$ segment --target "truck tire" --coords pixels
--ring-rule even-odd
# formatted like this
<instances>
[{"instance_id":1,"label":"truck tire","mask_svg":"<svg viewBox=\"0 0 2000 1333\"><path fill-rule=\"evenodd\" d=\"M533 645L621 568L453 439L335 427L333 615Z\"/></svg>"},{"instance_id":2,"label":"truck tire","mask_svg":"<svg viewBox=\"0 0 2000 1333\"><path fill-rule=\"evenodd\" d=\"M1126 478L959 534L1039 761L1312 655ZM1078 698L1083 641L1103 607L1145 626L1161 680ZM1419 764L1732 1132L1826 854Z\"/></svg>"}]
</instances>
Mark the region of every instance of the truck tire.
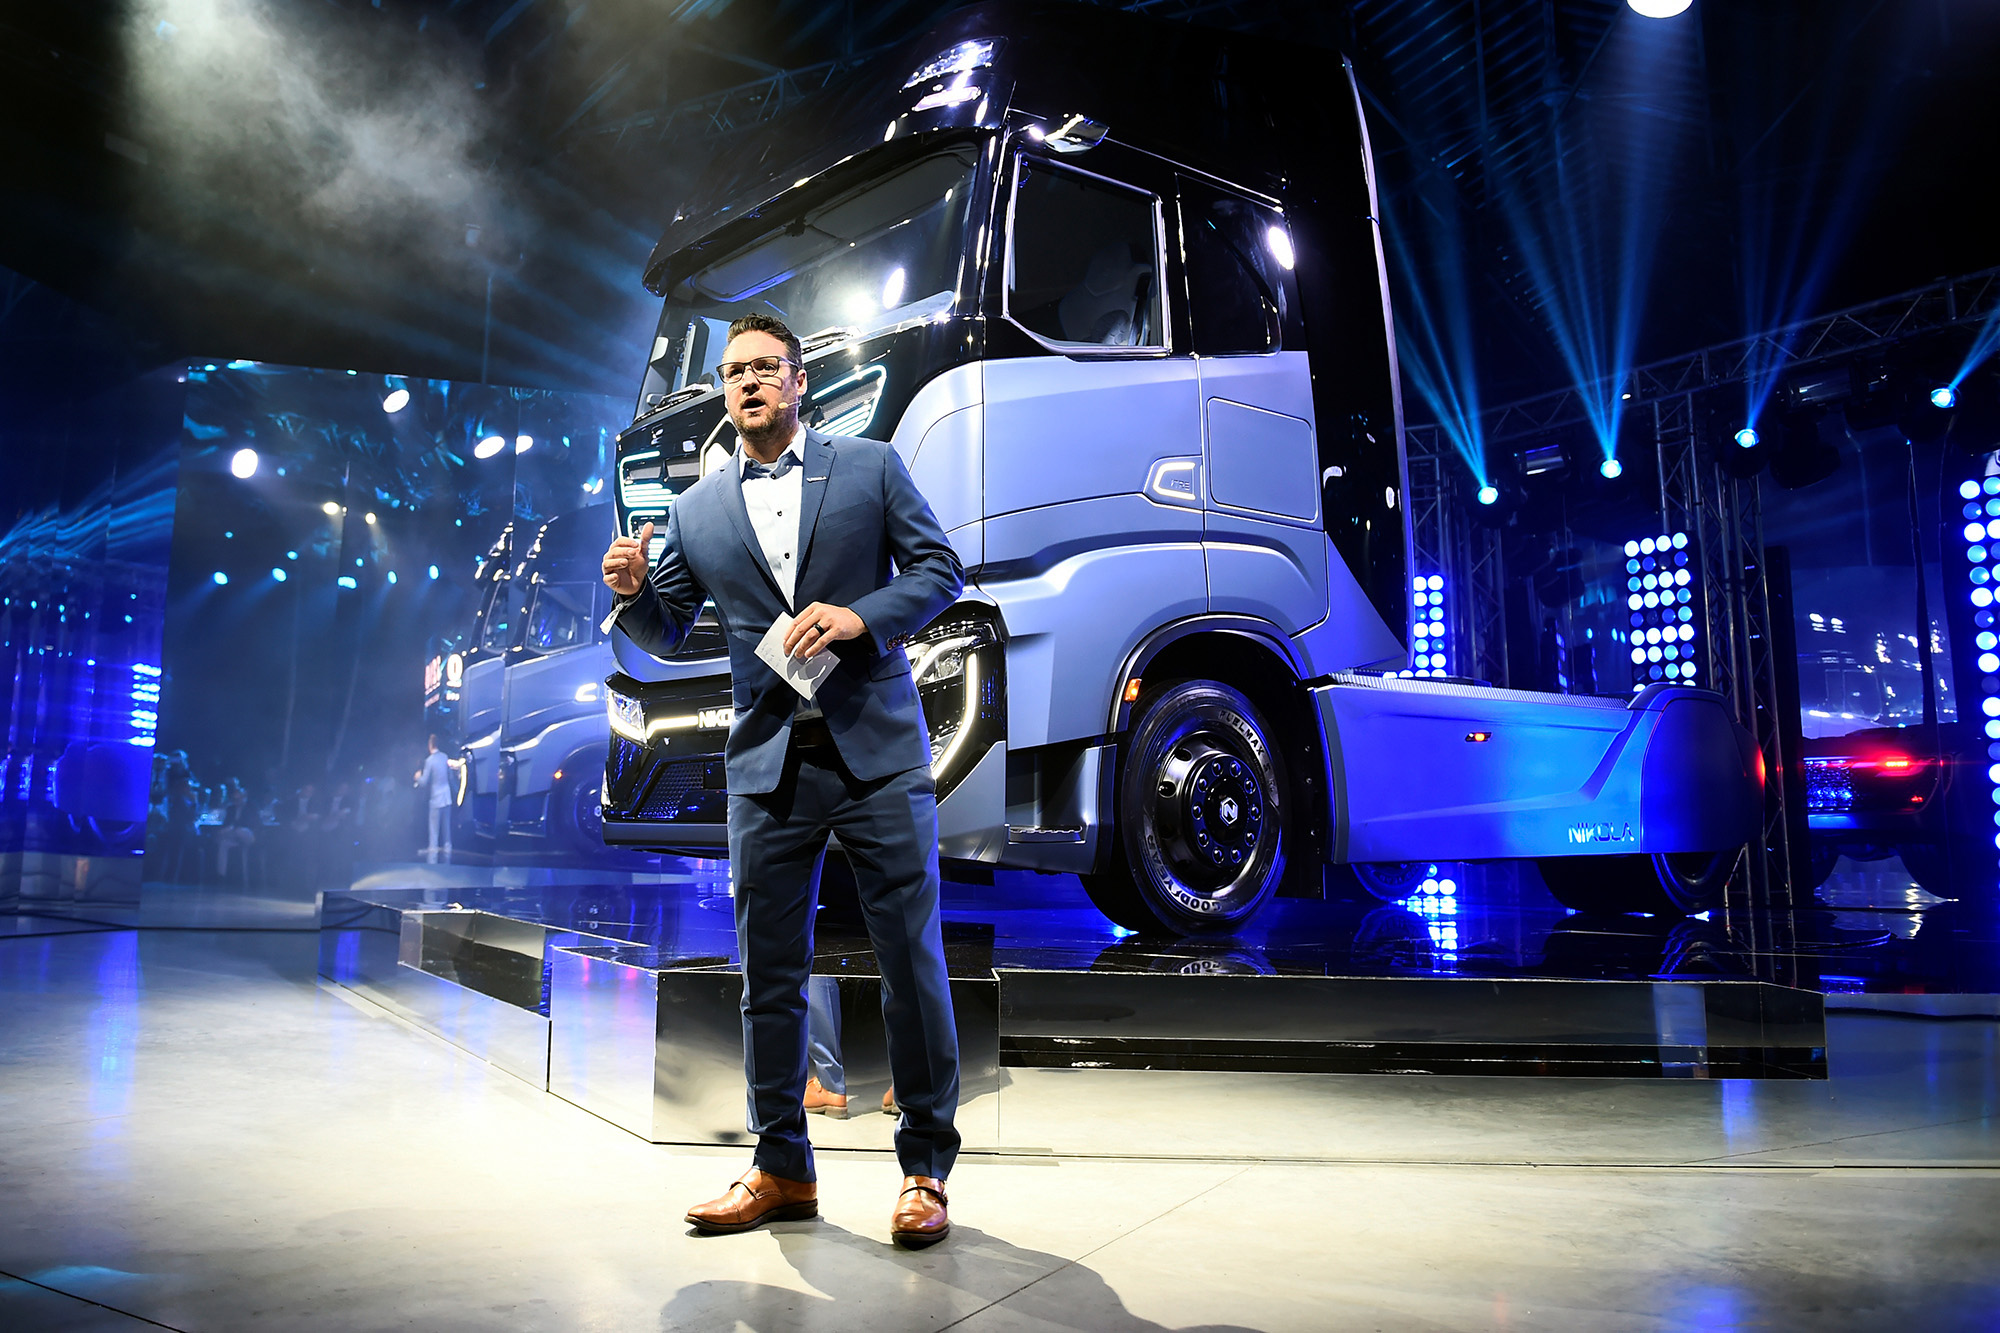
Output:
<instances>
[{"instance_id":1,"label":"truck tire","mask_svg":"<svg viewBox=\"0 0 2000 1333\"><path fill-rule=\"evenodd\" d=\"M1741 848L1724 851L1540 858L1536 864L1551 894L1564 906L1586 914L1644 913L1664 917L1687 917L1721 905L1725 888Z\"/></svg>"},{"instance_id":2,"label":"truck tire","mask_svg":"<svg viewBox=\"0 0 2000 1333\"><path fill-rule=\"evenodd\" d=\"M1287 802L1282 762L1257 709L1239 691L1214 681L1190 680L1170 684L1141 701L1136 724L1122 750L1113 856L1105 874L1082 877L1092 900L1114 922L1145 934L1224 934L1245 924L1275 892L1285 867L1284 824Z\"/></svg>"},{"instance_id":3,"label":"truck tire","mask_svg":"<svg viewBox=\"0 0 2000 1333\"><path fill-rule=\"evenodd\" d=\"M605 851L600 795L602 780L602 767L584 763L578 773L568 773L554 784L549 796L548 827L552 842L564 850L584 856L601 856ZM566 771L573 761L564 764Z\"/></svg>"}]
</instances>

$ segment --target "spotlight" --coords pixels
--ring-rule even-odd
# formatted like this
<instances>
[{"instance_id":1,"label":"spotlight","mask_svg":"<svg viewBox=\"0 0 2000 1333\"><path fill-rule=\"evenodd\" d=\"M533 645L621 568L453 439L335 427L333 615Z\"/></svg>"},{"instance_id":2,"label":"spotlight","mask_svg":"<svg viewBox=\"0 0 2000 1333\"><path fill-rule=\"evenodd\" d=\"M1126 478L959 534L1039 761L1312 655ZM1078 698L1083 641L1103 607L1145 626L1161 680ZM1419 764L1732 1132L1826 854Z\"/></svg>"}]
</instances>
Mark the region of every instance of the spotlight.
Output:
<instances>
[{"instance_id":1,"label":"spotlight","mask_svg":"<svg viewBox=\"0 0 2000 1333\"><path fill-rule=\"evenodd\" d=\"M496 455L506 447L506 442L504 438L498 435L491 435L479 440L474 449L474 458L484 460Z\"/></svg>"},{"instance_id":2,"label":"spotlight","mask_svg":"<svg viewBox=\"0 0 2000 1333\"><path fill-rule=\"evenodd\" d=\"M281 567L274 567L271 571L271 577L277 582L282 583L287 581L288 575L286 571Z\"/></svg>"},{"instance_id":3,"label":"spotlight","mask_svg":"<svg viewBox=\"0 0 2000 1333\"><path fill-rule=\"evenodd\" d=\"M1760 442L1761 438L1758 431L1752 426L1745 426L1734 433L1732 438L1738 447L1746 450L1755 448Z\"/></svg>"},{"instance_id":4,"label":"spotlight","mask_svg":"<svg viewBox=\"0 0 2000 1333\"><path fill-rule=\"evenodd\" d=\"M391 585L395 585L398 581L398 576L396 571L392 570L387 572L387 582Z\"/></svg>"},{"instance_id":5,"label":"spotlight","mask_svg":"<svg viewBox=\"0 0 2000 1333\"><path fill-rule=\"evenodd\" d=\"M407 388L396 388L382 399L382 407L385 413L392 414L400 412L408 405L411 396Z\"/></svg>"},{"instance_id":6,"label":"spotlight","mask_svg":"<svg viewBox=\"0 0 2000 1333\"><path fill-rule=\"evenodd\" d=\"M428 577L434 581L440 577L440 571L437 565L433 564L428 567Z\"/></svg>"},{"instance_id":7,"label":"spotlight","mask_svg":"<svg viewBox=\"0 0 2000 1333\"><path fill-rule=\"evenodd\" d=\"M229 579L226 573L222 571L215 571L212 575L212 580L215 585L220 586L228 585Z\"/></svg>"},{"instance_id":8,"label":"spotlight","mask_svg":"<svg viewBox=\"0 0 2000 1333\"><path fill-rule=\"evenodd\" d=\"M343 507L333 501L328 501L323 503L321 507L323 512L329 516L339 516L343 511Z\"/></svg>"},{"instance_id":9,"label":"spotlight","mask_svg":"<svg viewBox=\"0 0 2000 1333\"><path fill-rule=\"evenodd\" d=\"M1628 5L1634 12L1643 17L1661 19L1676 17L1691 7L1692 0L1627 0Z\"/></svg>"},{"instance_id":10,"label":"spotlight","mask_svg":"<svg viewBox=\"0 0 2000 1333\"><path fill-rule=\"evenodd\" d=\"M377 522L377 515L372 512L367 512L364 516L365 523L373 527Z\"/></svg>"},{"instance_id":11,"label":"spotlight","mask_svg":"<svg viewBox=\"0 0 2000 1333\"><path fill-rule=\"evenodd\" d=\"M338 586L344 589L353 590L358 586L355 578L347 575L343 575L338 577L336 581Z\"/></svg>"},{"instance_id":12,"label":"spotlight","mask_svg":"<svg viewBox=\"0 0 2000 1333\"><path fill-rule=\"evenodd\" d=\"M256 473L259 465L259 456L254 449L246 447L238 450L231 458L230 467L231 474L240 479L248 479Z\"/></svg>"},{"instance_id":13,"label":"spotlight","mask_svg":"<svg viewBox=\"0 0 2000 1333\"><path fill-rule=\"evenodd\" d=\"M1950 385L1943 385L1931 390L1928 396L1930 402L1933 407L1943 410L1948 410L1956 406L1957 398L1957 392L1955 387Z\"/></svg>"},{"instance_id":14,"label":"spotlight","mask_svg":"<svg viewBox=\"0 0 2000 1333\"><path fill-rule=\"evenodd\" d=\"M1616 479L1622 475L1624 469L1619 460L1614 457L1604 460L1599 469L1600 474L1607 479Z\"/></svg>"},{"instance_id":15,"label":"spotlight","mask_svg":"<svg viewBox=\"0 0 2000 1333\"><path fill-rule=\"evenodd\" d=\"M1267 231L1267 243L1274 258L1281 267L1289 271L1295 267L1296 257L1289 235L1283 227L1273 224Z\"/></svg>"},{"instance_id":16,"label":"spotlight","mask_svg":"<svg viewBox=\"0 0 2000 1333\"><path fill-rule=\"evenodd\" d=\"M902 304L906 281L906 273L902 267L896 267L888 276L882 289L881 302L884 310L891 310Z\"/></svg>"},{"instance_id":17,"label":"spotlight","mask_svg":"<svg viewBox=\"0 0 2000 1333\"><path fill-rule=\"evenodd\" d=\"M1484 506L1494 505L1498 501L1500 494L1498 488L1489 484L1481 487L1478 491L1476 496L1478 503Z\"/></svg>"},{"instance_id":18,"label":"spotlight","mask_svg":"<svg viewBox=\"0 0 2000 1333\"><path fill-rule=\"evenodd\" d=\"M516 454L528 452L533 446L535 442L532 436L524 434L516 437L514 446Z\"/></svg>"}]
</instances>

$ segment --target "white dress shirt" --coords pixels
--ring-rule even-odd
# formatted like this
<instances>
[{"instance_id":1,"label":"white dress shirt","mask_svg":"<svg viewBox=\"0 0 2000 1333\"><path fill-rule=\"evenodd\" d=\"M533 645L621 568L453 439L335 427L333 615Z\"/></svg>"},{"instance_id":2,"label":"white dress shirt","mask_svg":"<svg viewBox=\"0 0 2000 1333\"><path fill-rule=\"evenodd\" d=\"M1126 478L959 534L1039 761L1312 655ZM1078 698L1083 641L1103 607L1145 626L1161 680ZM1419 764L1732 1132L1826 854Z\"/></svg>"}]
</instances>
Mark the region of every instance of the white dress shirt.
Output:
<instances>
[{"instance_id":1,"label":"white dress shirt","mask_svg":"<svg viewBox=\"0 0 2000 1333\"><path fill-rule=\"evenodd\" d=\"M801 424L781 455L794 454L795 462L779 477L744 478L745 464L751 460L746 449L739 445L737 459L744 504L767 565L787 604L795 612L796 575L799 555L800 515L804 474L805 429ZM801 719L821 716L821 711L813 701L800 698L794 716Z\"/></svg>"},{"instance_id":2,"label":"white dress shirt","mask_svg":"<svg viewBox=\"0 0 2000 1333\"><path fill-rule=\"evenodd\" d=\"M805 431L801 425L782 453L795 455L795 462L778 478L743 478L742 492L748 515L769 568L789 607L796 611L793 601L795 593L804 463ZM737 459L740 478L751 459L746 448L739 447Z\"/></svg>"}]
</instances>

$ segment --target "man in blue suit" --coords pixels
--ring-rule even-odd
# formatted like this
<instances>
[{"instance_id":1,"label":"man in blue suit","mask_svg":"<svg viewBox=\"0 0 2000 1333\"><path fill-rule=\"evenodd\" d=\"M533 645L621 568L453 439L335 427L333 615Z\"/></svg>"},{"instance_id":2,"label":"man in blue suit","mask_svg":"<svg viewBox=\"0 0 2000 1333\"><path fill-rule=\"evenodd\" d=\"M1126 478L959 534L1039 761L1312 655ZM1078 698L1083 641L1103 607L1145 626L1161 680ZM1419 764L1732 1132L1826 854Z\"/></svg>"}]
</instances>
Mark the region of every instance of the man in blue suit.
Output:
<instances>
[{"instance_id":1,"label":"man in blue suit","mask_svg":"<svg viewBox=\"0 0 2000 1333\"><path fill-rule=\"evenodd\" d=\"M941 937L936 805L927 733L903 643L954 601L963 586L962 565L896 452L881 442L819 434L798 423L806 382L799 342L780 320L753 313L734 322L718 371L742 449L673 502L658 562L646 560L654 527L614 540L603 561L604 580L619 597L618 622L636 645L659 656L678 650L705 601L712 598L729 643L735 716L726 747L730 848L741 959L749 1129L759 1136L752 1168L721 1197L690 1210L688 1221L702 1232L730 1232L817 1215L815 1173L803 1106L807 1069L807 1001L819 869L830 832L837 833L853 867L880 974L891 1072L901 1113L895 1142L906 1180L891 1222L896 1242L917 1247L942 1239L949 1227L944 1182L957 1153L958 1052ZM837 662L806 699L756 653L760 641L783 614L796 615L781 645L795 659L832 654Z\"/></svg>"}]
</instances>

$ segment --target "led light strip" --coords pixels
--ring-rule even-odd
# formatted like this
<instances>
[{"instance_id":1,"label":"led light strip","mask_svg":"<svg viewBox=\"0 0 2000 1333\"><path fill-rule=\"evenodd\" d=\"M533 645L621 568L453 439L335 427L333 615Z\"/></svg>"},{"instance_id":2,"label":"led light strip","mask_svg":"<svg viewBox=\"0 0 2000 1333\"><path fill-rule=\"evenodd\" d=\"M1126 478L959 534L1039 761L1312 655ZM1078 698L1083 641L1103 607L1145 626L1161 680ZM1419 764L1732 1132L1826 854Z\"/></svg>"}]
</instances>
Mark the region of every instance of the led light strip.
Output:
<instances>
[{"instance_id":1,"label":"led light strip","mask_svg":"<svg viewBox=\"0 0 2000 1333\"><path fill-rule=\"evenodd\" d=\"M1413 576L1411 580L1413 610L1411 632L1411 666L1396 674L1405 677L1443 677L1451 674L1447 644L1447 631L1444 621L1444 579L1439 574Z\"/></svg>"},{"instance_id":2,"label":"led light strip","mask_svg":"<svg viewBox=\"0 0 2000 1333\"><path fill-rule=\"evenodd\" d=\"M1621 640L1629 645L1635 694L1655 682L1695 684L1697 677L1693 599L1696 589L1687 533L1676 533L1628 541L1625 545L1630 632Z\"/></svg>"},{"instance_id":3,"label":"led light strip","mask_svg":"<svg viewBox=\"0 0 2000 1333\"><path fill-rule=\"evenodd\" d=\"M1992 801L2000 807L2000 628L1995 627L2000 615L1996 610L1996 564L2000 564L2000 477L1989 476L1981 480L1966 480L1960 488L1965 524L1962 530L1970 571L1976 665L1980 675L1980 707L1983 718L1983 733L1989 742L1987 774ZM2000 849L2000 828L1996 828L1995 845ZM1995 825L2000 827L2000 808L1994 814ZM1929 627L1919 627L1919 632L1929 632Z\"/></svg>"}]
</instances>

